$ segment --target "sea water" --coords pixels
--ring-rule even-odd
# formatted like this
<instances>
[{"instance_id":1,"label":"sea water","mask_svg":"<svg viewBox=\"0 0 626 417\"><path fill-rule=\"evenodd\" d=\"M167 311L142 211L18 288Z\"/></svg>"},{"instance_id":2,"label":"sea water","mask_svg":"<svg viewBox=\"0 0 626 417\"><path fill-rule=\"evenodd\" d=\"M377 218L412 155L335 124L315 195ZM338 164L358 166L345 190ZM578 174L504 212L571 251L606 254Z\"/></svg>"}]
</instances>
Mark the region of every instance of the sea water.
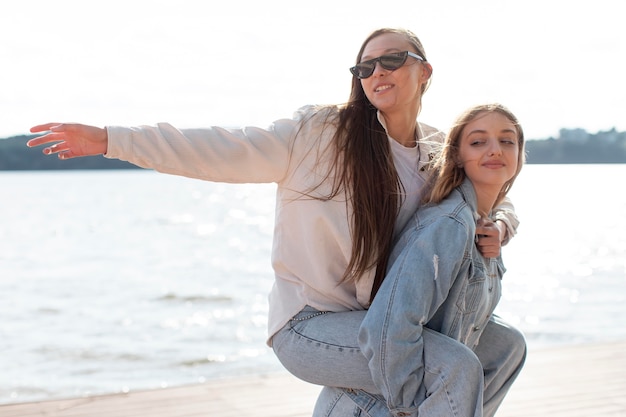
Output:
<instances>
[{"instance_id":1,"label":"sea water","mask_svg":"<svg viewBox=\"0 0 626 417\"><path fill-rule=\"evenodd\" d=\"M0 403L8 403L129 391L199 383L224 376L265 373L283 370L266 344L267 296L273 281L270 259L274 216L274 184L217 184L141 170L115 171L70 171L0 172ZM620 184L626 176L626 165L527 165L510 193L521 221L518 235L502 250L507 271L498 313L525 332L531 349L555 345L605 341L626 338L626 200Z\"/></svg>"}]
</instances>

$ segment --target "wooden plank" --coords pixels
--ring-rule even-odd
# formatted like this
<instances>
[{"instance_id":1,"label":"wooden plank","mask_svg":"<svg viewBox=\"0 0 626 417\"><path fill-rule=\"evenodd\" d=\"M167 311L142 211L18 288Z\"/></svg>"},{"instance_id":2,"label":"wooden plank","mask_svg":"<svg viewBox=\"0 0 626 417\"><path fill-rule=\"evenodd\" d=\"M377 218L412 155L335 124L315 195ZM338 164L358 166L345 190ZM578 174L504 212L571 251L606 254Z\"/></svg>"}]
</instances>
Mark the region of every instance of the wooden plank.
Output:
<instances>
[{"instance_id":1,"label":"wooden plank","mask_svg":"<svg viewBox=\"0 0 626 417\"><path fill-rule=\"evenodd\" d=\"M140 391L130 393L88 397L88 398L58 400L0 406L0 417L98 417L103 416L140 417L188 417L199 416L242 417L253 416L298 417L310 416L320 387L305 383L286 373L211 381L203 384L158 390Z\"/></svg>"},{"instance_id":2,"label":"wooden plank","mask_svg":"<svg viewBox=\"0 0 626 417\"><path fill-rule=\"evenodd\" d=\"M209 381L203 384L158 390L142 391L120 394L16 404L0 405L0 417L197 417L201 416L224 417L300 417L311 416L314 403L320 388L303 382L286 373ZM549 348L530 352L526 365L498 413L498 417L584 417L626 416L626 341L597 344Z\"/></svg>"},{"instance_id":3,"label":"wooden plank","mask_svg":"<svg viewBox=\"0 0 626 417\"><path fill-rule=\"evenodd\" d=\"M600 344L552 348L530 353L524 369L498 412L498 417L566 416L571 417L588 416L626 416L626 345L625 341Z\"/></svg>"}]
</instances>

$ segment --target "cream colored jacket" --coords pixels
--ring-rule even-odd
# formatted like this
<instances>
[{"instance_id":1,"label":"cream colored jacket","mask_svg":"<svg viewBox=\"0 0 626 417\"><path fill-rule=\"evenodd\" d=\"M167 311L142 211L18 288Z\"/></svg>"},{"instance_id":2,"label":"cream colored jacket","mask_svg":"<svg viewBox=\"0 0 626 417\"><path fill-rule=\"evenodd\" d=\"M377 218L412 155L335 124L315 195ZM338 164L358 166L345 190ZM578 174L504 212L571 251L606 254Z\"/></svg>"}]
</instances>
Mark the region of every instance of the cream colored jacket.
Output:
<instances>
[{"instance_id":1,"label":"cream colored jacket","mask_svg":"<svg viewBox=\"0 0 626 417\"><path fill-rule=\"evenodd\" d=\"M374 271L361 278L357 283L339 283L350 260L352 244L350 226L351 207L342 195L330 201L313 200L306 195L322 196L328 194L330 183L321 181L328 172L331 161L323 151L332 139L335 129L332 122L337 114L338 108L306 106L298 110L293 118L275 121L268 129L249 127L238 129L211 128L179 130L169 124L135 127L107 127L109 141L106 157L128 161L141 167L153 169L160 172L217 182L238 183L277 183L277 189L272 258L275 282L269 296L268 343L271 344L271 336L306 305L325 311L361 310L368 307ZM505 220L509 229L508 236L513 236L517 227L517 220L512 206L507 206L497 215ZM441 142L442 136L435 128L419 123L419 139L428 138ZM420 175L424 175L431 151L429 143L420 141Z\"/></svg>"}]
</instances>

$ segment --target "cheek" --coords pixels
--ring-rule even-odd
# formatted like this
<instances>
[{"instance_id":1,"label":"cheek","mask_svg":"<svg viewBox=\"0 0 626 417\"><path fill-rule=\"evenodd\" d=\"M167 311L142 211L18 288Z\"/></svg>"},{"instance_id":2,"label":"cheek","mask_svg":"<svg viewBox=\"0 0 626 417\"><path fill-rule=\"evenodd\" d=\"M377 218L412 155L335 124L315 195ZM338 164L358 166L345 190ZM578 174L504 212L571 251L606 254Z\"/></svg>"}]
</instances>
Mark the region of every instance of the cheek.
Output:
<instances>
[{"instance_id":1,"label":"cheek","mask_svg":"<svg viewBox=\"0 0 626 417\"><path fill-rule=\"evenodd\" d=\"M471 148L462 147L460 151L459 152L459 159L465 164L471 163L481 159L481 155L480 153L475 151Z\"/></svg>"},{"instance_id":2,"label":"cheek","mask_svg":"<svg viewBox=\"0 0 626 417\"><path fill-rule=\"evenodd\" d=\"M420 82L420 78L418 73L413 72L412 74L406 76L404 80L403 81L406 86L410 86L411 87L406 89L412 91L413 95L417 96L421 96L422 83Z\"/></svg>"},{"instance_id":3,"label":"cheek","mask_svg":"<svg viewBox=\"0 0 626 417\"><path fill-rule=\"evenodd\" d=\"M519 152L515 151L513 152L511 152L511 154L509 158L509 164L516 169L520 163L519 154Z\"/></svg>"},{"instance_id":4,"label":"cheek","mask_svg":"<svg viewBox=\"0 0 626 417\"><path fill-rule=\"evenodd\" d=\"M414 96L420 94L421 85L418 71L416 71L410 66L402 67L390 74L390 81L401 87L400 94L410 96Z\"/></svg>"}]
</instances>

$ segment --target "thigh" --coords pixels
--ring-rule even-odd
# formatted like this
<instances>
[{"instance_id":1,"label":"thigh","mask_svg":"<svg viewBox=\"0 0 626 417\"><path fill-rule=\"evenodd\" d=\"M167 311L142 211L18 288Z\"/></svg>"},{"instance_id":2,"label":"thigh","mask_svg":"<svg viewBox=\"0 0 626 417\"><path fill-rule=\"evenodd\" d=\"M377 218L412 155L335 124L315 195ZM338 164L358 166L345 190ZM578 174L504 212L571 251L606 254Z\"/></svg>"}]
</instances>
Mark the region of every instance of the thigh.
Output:
<instances>
[{"instance_id":1,"label":"thigh","mask_svg":"<svg viewBox=\"0 0 626 417\"><path fill-rule=\"evenodd\" d=\"M358 345L358 339L359 328L366 312L362 311L332 312L323 313L307 308L300 313L273 337L272 346L278 358L288 371L301 379L314 384L359 389L375 393L379 392L372 380L367 361L363 355Z\"/></svg>"},{"instance_id":2,"label":"thigh","mask_svg":"<svg viewBox=\"0 0 626 417\"><path fill-rule=\"evenodd\" d=\"M445 416L482 417L482 389L483 385L482 368L475 354L468 348L457 341L426 328L423 334L425 371L423 381L413 388L413 395L406 406L391 412L383 396L379 394L373 394L360 390L324 387L319 396L315 406L314 417L344 417L349 416L372 417L390 417L402 411L410 415L433 417Z\"/></svg>"}]
</instances>

